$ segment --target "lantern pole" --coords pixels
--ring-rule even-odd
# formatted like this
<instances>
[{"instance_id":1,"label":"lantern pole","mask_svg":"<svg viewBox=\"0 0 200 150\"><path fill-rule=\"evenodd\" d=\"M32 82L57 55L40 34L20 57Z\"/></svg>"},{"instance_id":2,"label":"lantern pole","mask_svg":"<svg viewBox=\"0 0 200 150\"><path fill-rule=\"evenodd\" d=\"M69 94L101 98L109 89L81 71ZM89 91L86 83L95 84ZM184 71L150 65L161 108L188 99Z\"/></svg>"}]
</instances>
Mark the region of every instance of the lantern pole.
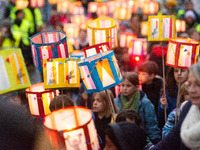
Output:
<instances>
[{"instance_id":1,"label":"lantern pole","mask_svg":"<svg viewBox=\"0 0 200 150\"><path fill-rule=\"evenodd\" d=\"M104 91L108 99L109 105L110 109L111 107L112 117L116 116L115 115L115 112L114 107L112 101L112 100L109 93L108 93L107 89L105 90Z\"/></svg>"},{"instance_id":2,"label":"lantern pole","mask_svg":"<svg viewBox=\"0 0 200 150\"><path fill-rule=\"evenodd\" d=\"M163 93L165 96L165 68L164 57L164 53L163 42L161 42L162 50L162 62L163 68L162 66L163 70L163 89L164 93ZM167 121L167 116L166 105L164 108L165 120L165 124ZM163 97L166 98L166 96Z\"/></svg>"},{"instance_id":3,"label":"lantern pole","mask_svg":"<svg viewBox=\"0 0 200 150\"><path fill-rule=\"evenodd\" d=\"M63 89L61 89L62 101L62 106L64 109L64 104L63 93Z\"/></svg>"},{"instance_id":4,"label":"lantern pole","mask_svg":"<svg viewBox=\"0 0 200 150\"><path fill-rule=\"evenodd\" d=\"M55 104L55 110L57 110L56 97L56 90L54 90L54 94Z\"/></svg>"}]
</instances>

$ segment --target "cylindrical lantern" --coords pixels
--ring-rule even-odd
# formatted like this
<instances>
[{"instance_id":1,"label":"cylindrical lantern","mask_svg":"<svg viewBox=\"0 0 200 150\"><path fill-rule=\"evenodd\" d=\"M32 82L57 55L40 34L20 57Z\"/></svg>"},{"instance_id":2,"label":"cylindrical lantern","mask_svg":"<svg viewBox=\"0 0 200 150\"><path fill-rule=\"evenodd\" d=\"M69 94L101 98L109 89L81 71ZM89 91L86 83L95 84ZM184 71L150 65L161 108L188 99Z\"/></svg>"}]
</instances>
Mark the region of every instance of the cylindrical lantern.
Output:
<instances>
[{"instance_id":1,"label":"cylindrical lantern","mask_svg":"<svg viewBox=\"0 0 200 150\"><path fill-rule=\"evenodd\" d=\"M89 13L93 13L96 12L98 16L105 15L103 16L108 16L108 7L106 3L91 2L89 2L88 7L88 11Z\"/></svg>"},{"instance_id":2,"label":"cylindrical lantern","mask_svg":"<svg viewBox=\"0 0 200 150\"><path fill-rule=\"evenodd\" d=\"M30 0L30 7L32 8L43 7L45 4L45 0Z\"/></svg>"},{"instance_id":3,"label":"cylindrical lantern","mask_svg":"<svg viewBox=\"0 0 200 150\"><path fill-rule=\"evenodd\" d=\"M44 83L38 83L36 84L30 86L32 87L27 88L26 91L27 96L28 100L29 106L30 111L33 116L39 117L41 118L50 113L49 105L51 100L53 99L56 93L54 90L45 90L44 85Z\"/></svg>"},{"instance_id":4,"label":"cylindrical lantern","mask_svg":"<svg viewBox=\"0 0 200 150\"><path fill-rule=\"evenodd\" d=\"M185 32L186 28L186 24L185 20L176 20L176 32Z\"/></svg>"},{"instance_id":5,"label":"cylindrical lantern","mask_svg":"<svg viewBox=\"0 0 200 150\"><path fill-rule=\"evenodd\" d=\"M26 8L29 4L29 1L27 0L16 0L15 5L17 8L17 9L21 10Z\"/></svg>"},{"instance_id":6,"label":"cylindrical lantern","mask_svg":"<svg viewBox=\"0 0 200 150\"><path fill-rule=\"evenodd\" d=\"M113 15L115 19L122 20L122 21L126 20L130 20L131 19L131 15L132 15L131 9L121 7L117 7L119 8L116 8Z\"/></svg>"},{"instance_id":7,"label":"cylindrical lantern","mask_svg":"<svg viewBox=\"0 0 200 150\"><path fill-rule=\"evenodd\" d=\"M17 48L7 48L9 49L1 50L0 53L0 66L1 70L0 77L0 94L7 93L13 91L24 89L25 89L31 86L30 80L29 77L26 66L25 65L24 59L22 54L21 49Z\"/></svg>"},{"instance_id":8,"label":"cylindrical lantern","mask_svg":"<svg viewBox=\"0 0 200 150\"><path fill-rule=\"evenodd\" d=\"M182 68L184 69L189 67L193 64L197 63L198 59L199 49L199 42L195 40L187 38L180 38L176 37L178 38L170 38L169 41L167 53L166 58L166 65L176 68Z\"/></svg>"},{"instance_id":9,"label":"cylindrical lantern","mask_svg":"<svg viewBox=\"0 0 200 150\"><path fill-rule=\"evenodd\" d=\"M129 47L131 40L134 40L132 39L137 38L137 35L135 33L121 32L119 37L120 45L119 43L120 47L127 48L125 47Z\"/></svg>"},{"instance_id":10,"label":"cylindrical lantern","mask_svg":"<svg viewBox=\"0 0 200 150\"><path fill-rule=\"evenodd\" d=\"M71 23L79 25L84 24L86 23L86 19L85 15L71 15L71 19L70 17L71 21Z\"/></svg>"},{"instance_id":11,"label":"cylindrical lantern","mask_svg":"<svg viewBox=\"0 0 200 150\"><path fill-rule=\"evenodd\" d=\"M109 45L109 43L107 42L103 43L102 43L87 47L83 48L83 53L84 51L85 57L87 57L92 56L97 54L103 52L110 50Z\"/></svg>"},{"instance_id":12,"label":"cylindrical lantern","mask_svg":"<svg viewBox=\"0 0 200 150\"><path fill-rule=\"evenodd\" d=\"M176 36L176 33L175 16L162 15L159 15L155 16L149 16L148 20L149 24L149 28L148 41L168 41L170 37L171 38Z\"/></svg>"},{"instance_id":13,"label":"cylindrical lantern","mask_svg":"<svg viewBox=\"0 0 200 150\"><path fill-rule=\"evenodd\" d=\"M70 1L68 0L58 0L60 1L56 2L57 6L57 11L64 14L67 13L69 13Z\"/></svg>"},{"instance_id":14,"label":"cylindrical lantern","mask_svg":"<svg viewBox=\"0 0 200 150\"><path fill-rule=\"evenodd\" d=\"M142 21L141 24L141 34L142 36L146 36L147 38L148 34L148 21Z\"/></svg>"},{"instance_id":15,"label":"cylindrical lantern","mask_svg":"<svg viewBox=\"0 0 200 150\"><path fill-rule=\"evenodd\" d=\"M36 68L40 71L42 71L43 65L43 61L44 59L63 58L68 58L68 51L67 46L66 35L64 32L60 31L44 31L46 32L41 32L36 34L31 37L30 36L30 40L32 52L33 61Z\"/></svg>"},{"instance_id":16,"label":"cylindrical lantern","mask_svg":"<svg viewBox=\"0 0 200 150\"><path fill-rule=\"evenodd\" d=\"M112 50L104 52L103 52L86 58L79 61L78 64L80 73L87 93L92 93L102 91L112 87L119 84L123 81L123 79L118 66L117 61L114 54Z\"/></svg>"},{"instance_id":17,"label":"cylindrical lantern","mask_svg":"<svg viewBox=\"0 0 200 150\"><path fill-rule=\"evenodd\" d=\"M70 2L70 5L69 10L70 14L75 15L84 15L84 7L82 6L82 2L80 1L76 1L74 2Z\"/></svg>"},{"instance_id":18,"label":"cylindrical lantern","mask_svg":"<svg viewBox=\"0 0 200 150\"><path fill-rule=\"evenodd\" d=\"M58 0L48 0L48 2L52 5L54 5L58 3Z\"/></svg>"},{"instance_id":19,"label":"cylindrical lantern","mask_svg":"<svg viewBox=\"0 0 200 150\"><path fill-rule=\"evenodd\" d=\"M132 56L136 56L145 57L147 54L147 39L143 38L136 38L132 40L131 41L129 47L128 53Z\"/></svg>"},{"instance_id":20,"label":"cylindrical lantern","mask_svg":"<svg viewBox=\"0 0 200 150\"><path fill-rule=\"evenodd\" d=\"M69 108L65 108L54 111L50 114L45 117L45 123L44 121L45 130L47 134L50 138L57 150L58 149L63 149L72 150L100 150L97 133L92 116L92 114L90 110L86 108L82 107L67 107Z\"/></svg>"},{"instance_id":21,"label":"cylindrical lantern","mask_svg":"<svg viewBox=\"0 0 200 150\"><path fill-rule=\"evenodd\" d=\"M114 12L116 8L116 3L115 5L116 1L109 1L107 2L108 12L108 16L112 17L113 16L113 12Z\"/></svg>"},{"instance_id":22,"label":"cylindrical lantern","mask_svg":"<svg viewBox=\"0 0 200 150\"><path fill-rule=\"evenodd\" d=\"M92 21L87 24L87 32L89 40L89 44L90 46L93 45L106 42L109 42L109 45L111 49L118 47L117 27L117 25L113 18L99 18Z\"/></svg>"},{"instance_id":23,"label":"cylindrical lantern","mask_svg":"<svg viewBox=\"0 0 200 150\"><path fill-rule=\"evenodd\" d=\"M143 5L143 13L149 15L156 15L158 13L159 7L159 3L157 2L152 1L148 2L145 2Z\"/></svg>"},{"instance_id":24,"label":"cylindrical lantern","mask_svg":"<svg viewBox=\"0 0 200 150\"><path fill-rule=\"evenodd\" d=\"M75 42L75 38L76 40L79 36L79 32L80 28L77 24L67 23L65 24L64 25L64 29L63 29L66 34L68 42L72 43L74 46Z\"/></svg>"},{"instance_id":25,"label":"cylindrical lantern","mask_svg":"<svg viewBox=\"0 0 200 150\"><path fill-rule=\"evenodd\" d=\"M43 61L44 65L43 71L44 79L44 85L45 89L59 88L72 87L79 87L80 85L80 76L77 64L78 59L68 58L59 58L55 59L45 60Z\"/></svg>"},{"instance_id":26,"label":"cylindrical lantern","mask_svg":"<svg viewBox=\"0 0 200 150\"><path fill-rule=\"evenodd\" d=\"M129 0L128 4L129 2L129 4L132 8L132 13L136 13L140 7L140 2L142 4L144 3L140 0L141 1L135 0Z\"/></svg>"}]
</instances>

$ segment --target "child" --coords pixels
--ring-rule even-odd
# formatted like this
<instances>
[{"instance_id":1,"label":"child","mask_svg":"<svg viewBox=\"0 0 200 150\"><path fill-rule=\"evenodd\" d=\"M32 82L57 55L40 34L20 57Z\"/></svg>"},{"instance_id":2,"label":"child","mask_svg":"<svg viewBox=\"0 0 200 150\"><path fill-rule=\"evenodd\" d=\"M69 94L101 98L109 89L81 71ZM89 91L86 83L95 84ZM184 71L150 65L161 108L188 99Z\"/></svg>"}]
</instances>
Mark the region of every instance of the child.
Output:
<instances>
[{"instance_id":1,"label":"child","mask_svg":"<svg viewBox=\"0 0 200 150\"><path fill-rule=\"evenodd\" d=\"M168 72L166 77L165 84L165 88L166 88L165 92L160 98L158 105L158 115L157 113L158 120L158 124L161 130L165 124L165 118L164 107L166 107L167 116L173 109L177 108L176 107L178 91L178 86L185 82L187 80L189 71L187 70L189 69L180 69L171 67Z\"/></svg>"},{"instance_id":2,"label":"child","mask_svg":"<svg viewBox=\"0 0 200 150\"><path fill-rule=\"evenodd\" d=\"M139 76L139 81L141 85L142 83L142 90L147 96L150 101L151 101L155 108L155 112L157 112L158 107L158 103L161 89L162 89L163 82L161 78L156 77L156 76L158 72L158 65L153 61L146 61L142 63L142 64L138 66Z\"/></svg>"},{"instance_id":3,"label":"child","mask_svg":"<svg viewBox=\"0 0 200 150\"><path fill-rule=\"evenodd\" d=\"M161 138L160 135L160 130L157 125L158 124L154 108L153 104L150 101L147 97L146 94L141 91L138 90L139 83L139 79L137 74L133 72L126 72L123 77L124 81L121 84L121 93L114 99L115 103L115 104L120 110L131 109L136 110L134 111L138 112L142 119L143 129L145 129L147 133L150 140L153 144L159 142Z\"/></svg>"},{"instance_id":4,"label":"child","mask_svg":"<svg viewBox=\"0 0 200 150\"><path fill-rule=\"evenodd\" d=\"M97 133L100 137L102 141L103 142L99 142L100 144L101 149L103 149L105 146L105 130L107 126L110 122L113 122L113 115L112 110L110 106L109 100L104 90L100 92L94 93L92 99L92 109L95 116L95 124L97 131ZM107 90L109 95L110 95L114 109L115 113L117 113L117 109L115 105L114 104L114 100L113 102L114 97L111 91L109 90Z\"/></svg>"},{"instance_id":5,"label":"child","mask_svg":"<svg viewBox=\"0 0 200 150\"><path fill-rule=\"evenodd\" d=\"M106 138L105 136L106 141L106 145L104 149L105 150L143 150L146 144L146 132L136 124L135 123L127 122L121 122L117 123L110 123L106 129Z\"/></svg>"}]
</instances>

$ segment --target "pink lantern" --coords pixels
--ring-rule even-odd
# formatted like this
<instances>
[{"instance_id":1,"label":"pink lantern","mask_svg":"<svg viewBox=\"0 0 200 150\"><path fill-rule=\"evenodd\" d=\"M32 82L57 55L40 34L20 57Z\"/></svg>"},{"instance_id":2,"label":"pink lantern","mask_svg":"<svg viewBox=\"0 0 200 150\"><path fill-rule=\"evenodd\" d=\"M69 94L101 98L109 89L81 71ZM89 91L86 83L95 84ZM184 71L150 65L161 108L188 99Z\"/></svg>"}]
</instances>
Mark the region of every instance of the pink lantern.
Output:
<instances>
[{"instance_id":1,"label":"pink lantern","mask_svg":"<svg viewBox=\"0 0 200 150\"><path fill-rule=\"evenodd\" d=\"M193 64L194 64L198 62L199 46L199 42L195 40L187 38L180 38L176 37L178 38L170 38L169 41L167 53L166 58L166 65L176 68L180 68L184 69L189 67Z\"/></svg>"},{"instance_id":2,"label":"pink lantern","mask_svg":"<svg viewBox=\"0 0 200 150\"><path fill-rule=\"evenodd\" d=\"M30 7L35 8L39 7L43 7L45 4L45 0L30 0Z\"/></svg>"},{"instance_id":3,"label":"pink lantern","mask_svg":"<svg viewBox=\"0 0 200 150\"><path fill-rule=\"evenodd\" d=\"M137 39L137 35L134 33L121 32L119 38L120 43L120 47L129 47L131 40L135 39L136 37Z\"/></svg>"}]
</instances>

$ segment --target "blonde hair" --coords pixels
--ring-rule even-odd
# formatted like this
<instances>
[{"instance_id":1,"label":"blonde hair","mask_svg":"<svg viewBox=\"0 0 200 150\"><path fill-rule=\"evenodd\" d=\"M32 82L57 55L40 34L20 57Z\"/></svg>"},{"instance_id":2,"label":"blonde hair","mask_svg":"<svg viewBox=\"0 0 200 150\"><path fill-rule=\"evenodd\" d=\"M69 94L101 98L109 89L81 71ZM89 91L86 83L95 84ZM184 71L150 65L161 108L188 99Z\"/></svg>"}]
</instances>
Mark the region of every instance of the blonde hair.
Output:
<instances>
[{"instance_id":1,"label":"blonde hair","mask_svg":"<svg viewBox=\"0 0 200 150\"><path fill-rule=\"evenodd\" d=\"M177 99L177 105L179 108L184 101L185 101L185 95L188 95L188 92L185 87L185 84L183 83L180 88L178 94L179 95Z\"/></svg>"}]
</instances>

